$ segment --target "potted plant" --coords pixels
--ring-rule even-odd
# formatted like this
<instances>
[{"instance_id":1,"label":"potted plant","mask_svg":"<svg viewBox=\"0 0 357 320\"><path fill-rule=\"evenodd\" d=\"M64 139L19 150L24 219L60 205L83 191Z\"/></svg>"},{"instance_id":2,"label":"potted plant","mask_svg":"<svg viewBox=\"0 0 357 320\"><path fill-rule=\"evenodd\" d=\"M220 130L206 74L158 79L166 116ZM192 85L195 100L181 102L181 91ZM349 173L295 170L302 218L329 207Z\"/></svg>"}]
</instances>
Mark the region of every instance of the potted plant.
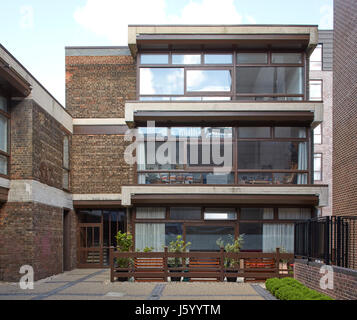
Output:
<instances>
[{"instance_id":1,"label":"potted plant","mask_svg":"<svg viewBox=\"0 0 357 320\"><path fill-rule=\"evenodd\" d=\"M226 252L229 252L238 253L243 244L243 235L240 235L236 240L232 235L228 235L231 241L227 243L224 246L224 242L221 237L216 241L217 245L221 248L222 246ZM225 258L224 265L225 269L232 267L235 267L239 262L239 260L236 260L232 258ZM237 281L237 277L227 277L227 282L235 282ZM226 270L227 273L232 272L230 273L234 273L237 271L231 270Z\"/></svg>"},{"instance_id":2,"label":"potted plant","mask_svg":"<svg viewBox=\"0 0 357 320\"><path fill-rule=\"evenodd\" d=\"M177 235L176 240L170 242L168 248L168 252L179 253L185 252L186 250L191 244L190 242L185 243L184 239L183 241L181 235ZM178 268L182 267L182 258L170 258L168 259L169 267L172 268ZM171 281L180 281L182 277L171 277ZM171 269L170 272L182 272L182 270L178 269L179 270Z\"/></svg>"},{"instance_id":3,"label":"potted plant","mask_svg":"<svg viewBox=\"0 0 357 320\"><path fill-rule=\"evenodd\" d=\"M119 230L115 237L117 245L116 247L118 252L129 252L132 248L133 244L133 240L132 235L129 233L131 232L123 233ZM118 270L118 272L128 272L129 266L131 262L132 259L128 258L116 258L116 266L122 268L126 268L126 270ZM118 277L118 281L126 281L129 279L126 277Z\"/></svg>"}]
</instances>

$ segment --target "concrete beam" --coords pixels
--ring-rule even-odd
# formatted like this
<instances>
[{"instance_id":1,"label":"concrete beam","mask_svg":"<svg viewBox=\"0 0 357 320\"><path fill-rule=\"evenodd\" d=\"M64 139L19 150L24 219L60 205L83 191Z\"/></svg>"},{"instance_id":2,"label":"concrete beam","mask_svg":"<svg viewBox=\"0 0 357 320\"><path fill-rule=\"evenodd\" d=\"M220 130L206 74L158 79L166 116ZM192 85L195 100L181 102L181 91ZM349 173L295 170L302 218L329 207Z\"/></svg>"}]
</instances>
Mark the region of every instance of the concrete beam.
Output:
<instances>
[{"instance_id":1,"label":"concrete beam","mask_svg":"<svg viewBox=\"0 0 357 320\"><path fill-rule=\"evenodd\" d=\"M74 194L72 195L73 199L73 201L120 201L122 198L121 194L117 193L118 194Z\"/></svg>"},{"instance_id":2,"label":"concrete beam","mask_svg":"<svg viewBox=\"0 0 357 320\"><path fill-rule=\"evenodd\" d=\"M320 197L318 207L323 207L328 205L328 186L324 185L316 185L308 186L304 185L288 186L211 186L189 186L185 185L181 186L172 186L168 187L164 185L158 186L142 185L144 186L122 186L122 206L132 206L131 197L133 195L148 195L148 197L153 194L159 194L163 196L171 194L188 194L215 195L219 194L226 195L270 195L274 196L285 195L312 195Z\"/></svg>"},{"instance_id":3,"label":"concrete beam","mask_svg":"<svg viewBox=\"0 0 357 320\"><path fill-rule=\"evenodd\" d=\"M64 208L73 209L72 195L60 189L55 188L39 182L34 180L11 180L10 184L10 188L8 196L8 202L36 202L51 206Z\"/></svg>"},{"instance_id":4,"label":"concrete beam","mask_svg":"<svg viewBox=\"0 0 357 320\"><path fill-rule=\"evenodd\" d=\"M293 112L306 111L314 112L314 119L311 127L314 128L323 121L323 102L288 102L284 103L280 102L227 102L229 101L221 102L156 102L130 101L125 103L125 121L129 127L134 127L135 125L134 113L140 111L163 111L161 112L170 111L193 111L210 112L229 111L252 112L256 111L283 112L289 111Z\"/></svg>"},{"instance_id":5,"label":"concrete beam","mask_svg":"<svg viewBox=\"0 0 357 320\"><path fill-rule=\"evenodd\" d=\"M74 119L73 120L73 125L126 125L125 118L76 118Z\"/></svg>"}]
</instances>

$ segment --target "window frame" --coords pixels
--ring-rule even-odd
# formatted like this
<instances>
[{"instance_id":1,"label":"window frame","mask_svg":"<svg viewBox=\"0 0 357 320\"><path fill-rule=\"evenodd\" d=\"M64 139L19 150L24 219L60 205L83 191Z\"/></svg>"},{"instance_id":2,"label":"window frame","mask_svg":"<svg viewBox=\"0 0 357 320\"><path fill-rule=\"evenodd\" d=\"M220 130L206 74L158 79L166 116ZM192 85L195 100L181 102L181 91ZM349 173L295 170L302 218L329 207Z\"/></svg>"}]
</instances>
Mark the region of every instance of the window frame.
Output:
<instances>
[{"instance_id":1,"label":"window frame","mask_svg":"<svg viewBox=\"0 0 357 320\"><path fill-rule=\"evenodd\" d=\"M7 180L10 176L11 168L11 137L10 133L11 127L11 116L10 111L11 105L11 101L10 97L5 94L3 94L0 90L0 95L6 100L7 104L7 112L2 110L0 110L0 115L7 119L6 123L7 127L7 138L6 136L7 142L7 151L4 151L0 149L0 155L6 157L7 161L7 169L6 174L2 173L0 173L0 177L7 178Z\"/></svg>"},{"instance_id":2,"label":"window frame","mask_svg":"<svg viewBox=\"0 0 357 320\"><path fill-rule=\"evenodd\" d=\"M322 182L323 180L323 154L320 152L316 152L316 154L315 152L313 156L314 162L314 166L313 170L314 182L319 181L317 182ZM315 156L318 156L319 154L320 162L320 170L315 170ZM315 172L319 172L320 175L320 179L315 179Z\"/></svg>"},{"instance_id":3,"label":"window frame","mask_svg":"<svg viewBox=\"0 0 357 320\"><path fill-rule=\"evenodd\" d=\"M309 70L312 71L323 71L323 43L318 43L315 49L318 47L321 47L321 59L320 61L312 60L311 61L311 56L310 54L309 65ZM320 65L321 65L319 69L315 69L311 68L312 62L313 62L317 63L316 62L320 63Z\"/></svg>"},{"instance_id":4,"label":"window frame","mask_svg":"<svg viewBox=\"0 0 357 320\"><path fill-rule=\"evenodd\" d=\"M138 53L137 66L137 75L136 98L141 101L148 101L144 99L153 99L149 101L162 101L159 99L167 99L163 101L178 101L172 99L179 98L191 98L195 99L200 98L200 101L207 97L228 97L230 101L239 101L252 100L249 98L259 99L278 100L283 98L288 99L297 98L301 101L307 101L306 91L307 84L306 69L306 55L304 51L294 50L284 50L270 49L268 50L195 50L189 51L179 50L175 51L171 50L143 51ZM240 67L302 67L302 83L303 87L302 94L257 94L251 93L237 94L236 84L237 74ZM160 94L156 95L152 94L140 94L140 68L184 68L184 93L180 95ZM187 70L227 70L231 70L231 91L207 92L199 91L193 92L187 90ZM236 56L240 53L267 53L267 63L260 63L238 64ZM272 53L301 53L301 64L291 63L272 63ZM204 64L204 58L205 54L232 54L232 64ZM168 64L141 64L141 54L162 54L164 53L169 55ZM201 55L201 64L172 64L172 56L175 54Z\"/></svg>"},{"instance_id":5,"label":"window frame","mask_svg":"<svg viewBox=\"0 0 357 320\"><path fill-rule=\"evenodd\" d=\"M304 127L306 133L305 138L275 138L275 127L284 127L282 126L264 126L270 128L270 138L240 138L238 135L238 126L235 127L228 127L232 129L232 171L226 175L233 175L233 183L228 183L223 185L247 185L245 184L239 183L239 174L244 173L263 173L272 175L272 183L267 185L276 185L274 178L276 174L307 174L307 184L311 184L312 179L311 164L311 152L310 147L311 135L309 127ZM238 141L260 141L283 142L307 142L307 166L306 170L290 169L239 169L238 164ZM174 169L136 170L138 184L146 184L146 177L145 179L145 183L139 183L140 179L140 175L144 175L152 173L159 175L167 175L167 182L162 181L158 184L165 185L178 185L181 183L176 183L176 179L174 184L170 178L171 175L183 174L200 175L200 183L189 183L192 185L200 185L204 186L216 184L203 184L204 174L213 173L215 166L211 166L207 165L203 166L193 166L188 164L184 164L182 169ZM143 143L147 141L154 141L146 136L145 136L143 140L139 140ZM282 186L291 185L297 185L292 183L283 183ZM199 138L197 142L202 143L202 138ZM167 142L167 137L163 139ZM172 127L168 127L170 131ZM187 154L187 148L186 150L186 156ZM222 144L223 139L221 139Z\"/></svg>"},{"instance_id":6,"label":"window frame","mask_svg":"<svg viewBox=\"0 0 357 320\"><path fill-rule=\"evenodd\" d=\"M315 144L318 145L322 145L323 143L323 123L320 123L317 127L316 126L314 130L313 128L314 144L315 146ZM320 137L320 142L315 142L315 136L319 134L316 134L315 135L315 130L319 125L320 127L320 132L319 136L320 134L321 139Z\"/></svg>"},{"instance_id":7,"label":"window frame","mask_svg":"<svg viewBox=\"0 0 357 320\"><path fill-rule=\"evenodd\" d=\"M323 101L323 80L321 79L316 79L312 78L310 79L309 80L309 101ZM321 98L322 99L311 99L311 83L312 81L319 82L321 85L320 90L321 96L320 94Z\"/></svg>"},{"instance_id":8,"label":"window frame","mask_svg":"<svg viewBox=\"0 0 357 320\"><path fill-rule=\"evenodd\" d=\"M161 205L160 207L166 207L166 216L162 219L136 219L136 208L141 207L147 207L151 205L136 205L132 210L131 228L133 237L133 245L135 248L135 227L136 223L154 223L163 224L178 223L182 224L182 240L186 241L186 227L193 226L229 226L234 228L234 238L237 239L240 234L240 223L251 224L261 223L264 224L293 224L300 221L292 219L287 220L279 219L278 214L279 208L287 207L288 208L310 208L311 212L311 218L315 218L315 211L314 207L301 205L302 206L294 205L269 205L265 206L259 205L244 205L240 206L228 205L223 205L219 206L215 205L192 204L192 207L201 207L201 219L170 219L170 205ZM204 211L209 208L234 208L236 213L236 219L232 220L204 220ZM269 208L273 209L273 219L249 219L245 220L240 218L241 208ZM180 205L171 205L175 207L187 207L190 205L184 204Z\"/></svg>"}]
</instances>

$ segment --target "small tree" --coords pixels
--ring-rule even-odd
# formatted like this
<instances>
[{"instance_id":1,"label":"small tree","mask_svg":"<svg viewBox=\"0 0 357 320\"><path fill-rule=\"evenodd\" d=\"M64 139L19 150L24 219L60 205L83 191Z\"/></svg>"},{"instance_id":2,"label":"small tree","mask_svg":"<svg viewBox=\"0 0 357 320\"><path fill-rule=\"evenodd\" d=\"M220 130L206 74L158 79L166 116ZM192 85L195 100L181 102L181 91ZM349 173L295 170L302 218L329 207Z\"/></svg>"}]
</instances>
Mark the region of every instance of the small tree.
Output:
<instances>
[{"instance_id":1,"label":"small tree","mask_svg":"<svg viewBox=\"0 0 357 320\"><path fill-rule=\"evenodd\" d=\"M117 245L117 250L120 252L128 252L132 249L133 243L133 238L130 232L124 233L123 233L119 230L115 237ZM130 258L117 258L116 261L119 267L124 268L128 268L131 260Z\"/></svg>"},{"instance_id":2,"label":"small tree","mask_svg":"<svg viewBox=\"0 0 357 320\"><path fill-rule=\"evenodd\" d=\"M219 238L216 242L216 243L220 248L223 247L227 253L228 252L238 253L244 242L243 237L245 236L242 234L236 239L231 235L229 235L230 241L232 242L227 242L224 246L224 242L222 238ZM233 267L239 262L234 259L230 258L225 258L224 264L225 268L232 267Z\"/></svg>"},{"instance_id":3,"label":"small tree","mask_svg":"<svg viewBox=\"0 0 357 320\"><path fill-rule=\"evenodd\" d=\"M170 252L176 253L180 253L185 252L187 248L191 245L191 242L184 243L186 242L183 240L181 235L177 235L176 240L169 243L168 250ZM182 263L181 258L169 258L169 262L172 266L177 267L179 267ZM181 260L181 264L180 262Z\"/></svg>"}]
</instances>

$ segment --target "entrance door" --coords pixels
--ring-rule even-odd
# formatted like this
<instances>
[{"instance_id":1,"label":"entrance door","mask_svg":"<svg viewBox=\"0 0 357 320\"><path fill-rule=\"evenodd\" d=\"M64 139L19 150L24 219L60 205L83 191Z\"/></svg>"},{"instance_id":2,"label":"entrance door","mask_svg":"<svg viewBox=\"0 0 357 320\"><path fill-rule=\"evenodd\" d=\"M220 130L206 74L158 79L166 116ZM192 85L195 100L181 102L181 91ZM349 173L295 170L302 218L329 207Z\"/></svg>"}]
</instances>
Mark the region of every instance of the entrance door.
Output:
<instances>
[{"instance_id":1,"label":"entrance door","mask_svg":"<svg viewBox=\"0 0 357 320\"><path fill-rule=\"evenodd\" d=\"M103 244L102 223L79 223L79 260L78 267L103 267Z\"/></svg>"}]
</instances>

